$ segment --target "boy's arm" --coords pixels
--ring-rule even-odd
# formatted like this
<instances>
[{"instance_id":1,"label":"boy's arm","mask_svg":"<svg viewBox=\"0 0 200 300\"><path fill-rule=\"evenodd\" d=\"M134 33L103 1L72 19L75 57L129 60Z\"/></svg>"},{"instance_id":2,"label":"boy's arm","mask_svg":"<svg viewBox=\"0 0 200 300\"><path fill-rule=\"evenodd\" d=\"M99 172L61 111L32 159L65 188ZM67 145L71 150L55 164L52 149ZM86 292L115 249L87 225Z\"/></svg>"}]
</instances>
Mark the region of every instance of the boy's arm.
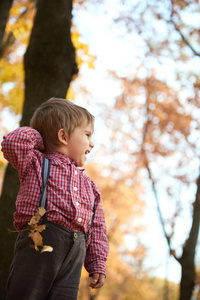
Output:
<instances>
[{"instance_id":1,"label":"boy's arm","mask_svg":"<svg viewBox=\"0 0 200 300\"><path fill-rule=\"evenodd\" d=\"M97 187L95 187L94 191L95 197L96 209L95 216L92 228L91 229L91 233L89 237L89 245L87 249L85 261L84 265L90 276L93 276L93 280L94 279L96 275L102 280L103 278L106 274L106 270L105 266L108 254L109 246L106 232L107 233L104 215L103 209L100 197L100 194ZM104 276L98 276L102 274Z\"/></svg>"},{"instance_id":2,"label":"boy's arm","mask_svg":"<svg viewBox=\"0 0 200 300\"><path fill-rule=\"evenodd\" d=\"M24 172L31 161L33 156L33 153L35 149L42 149L43 141L41 136L38 131L35 130L29 127L20 127L13 131L8 134L7 136L3 137L3 140L1 144L2 148L1 151L2 151L5 158L7 160L11 163L14 168L18 170L18 172L20 180L23 179Z\"/></svg>"}]
</instances>

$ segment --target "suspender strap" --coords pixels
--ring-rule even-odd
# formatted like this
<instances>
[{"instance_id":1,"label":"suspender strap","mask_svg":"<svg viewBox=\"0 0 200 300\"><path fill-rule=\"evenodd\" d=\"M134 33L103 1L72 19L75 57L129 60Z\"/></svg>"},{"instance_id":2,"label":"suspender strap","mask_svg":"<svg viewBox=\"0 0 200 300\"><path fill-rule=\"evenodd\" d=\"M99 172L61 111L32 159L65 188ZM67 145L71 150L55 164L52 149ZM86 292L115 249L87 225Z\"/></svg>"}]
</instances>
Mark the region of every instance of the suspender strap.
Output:
<instances>
[{"instance_id":1,"label":"suspender strap","mask_svg":"<svg viewBox=\"0 0 200 300\"><path fill-rule=\"evenodd\" d=\"M50 160L44 157L43 156L42 173L42 180L43 186L41 196L39 202L39 207L43 207L47 210L46 192L46 188L50 173ZM88 230L85 235L86 235L86 238L88 238L89 232L93 224L93 223L95 216L95 212L96 206L94 202L93 210L93 214L91 218L91 221L90 226ZM47 220L46 218L46 214L45 213L44 219Z\"/></svg>"},{"instance_id":2,"label":"suspender strap","mask_svg":"<svg viewBox=\"0 0 200 300\"><path fill-rule=\"evenodd\" d=\"M44 157L43 156L42 173L42 180L43 186L41 196L39 202L39 207L43 207L47 210L46 192L46 188L48 180L50 173L50 160Z\"/></svg>"},{"instance_id":3,"label":"suspender strap","mask_svg":"<svg viewBox=\"0 0 200 300\"><path fill-rule=\"evenodd\" d=\"M86 238L88 238L89 234L89 232L93 224L93 223L95 216L95 212L96 206L94 202L93 210L93 214L91 218L91 221L90 226L88 230L85 234Z\"/></svg>"}]
</instances>

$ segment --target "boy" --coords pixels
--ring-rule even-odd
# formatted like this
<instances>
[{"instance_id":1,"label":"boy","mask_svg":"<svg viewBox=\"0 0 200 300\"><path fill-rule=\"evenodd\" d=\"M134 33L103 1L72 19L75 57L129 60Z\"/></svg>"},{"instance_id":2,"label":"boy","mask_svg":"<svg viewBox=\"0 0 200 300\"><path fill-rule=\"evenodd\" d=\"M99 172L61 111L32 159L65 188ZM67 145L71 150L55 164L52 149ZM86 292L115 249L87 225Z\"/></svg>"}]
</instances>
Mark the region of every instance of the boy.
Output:
<instances>
[{"instance_id":1,"label":"boy","mask_svg":"<svg viewBox=\"0 0 200 300\"><path fill-rule=\"evenodd\" d=\"M60 300L77 299L78 288L83 262L92 279L91 288L99 288L104 284L105 276L105 264L108 252L108 242L106 234L106 228L99 190L92 180L79 168L84 166L86 158L94 146L91 140L95 118L85 109L68 100L63 99L51 98L40 106L35 112L30 123L30 127L22 127L15 130L6 136L2 142L2 151L5 157L18 171L20 182L20 189L16 201L16 211L14 215L14 225L18 231L24 228L38 210L39 201L42 190L42 171L43 155L51 161L50 174L48 179L46 197L47 209L46 216L47 220L46 229L41 233L45 244L53 247L53 252L40 253L29 247L32 242L27 231L19 232L15 247L15 254L8 281L8 289L7 300ZM91 220L95 208L95 217L91 228Z\"/></svg>"}]
</instances>

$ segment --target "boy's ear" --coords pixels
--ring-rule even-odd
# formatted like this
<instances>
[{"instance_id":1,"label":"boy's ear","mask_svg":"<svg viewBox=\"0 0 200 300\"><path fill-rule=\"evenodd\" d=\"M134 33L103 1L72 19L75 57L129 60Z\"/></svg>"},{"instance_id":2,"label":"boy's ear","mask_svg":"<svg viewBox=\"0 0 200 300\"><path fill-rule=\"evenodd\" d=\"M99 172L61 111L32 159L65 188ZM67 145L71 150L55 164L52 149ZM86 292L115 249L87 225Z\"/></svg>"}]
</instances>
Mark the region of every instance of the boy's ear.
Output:
<instances>
[{"instance_id":1,"label":"boy's ear","mask_svg":"<svg viewBox=\"0 0 200 300\"><path fill-rule=\"evenodd\" d=\"M68 138L66 133L64 129L62 127L58 132L58 138L59 142L65 145L67 145L67 142Z\"/></svg>"}]
</instances>

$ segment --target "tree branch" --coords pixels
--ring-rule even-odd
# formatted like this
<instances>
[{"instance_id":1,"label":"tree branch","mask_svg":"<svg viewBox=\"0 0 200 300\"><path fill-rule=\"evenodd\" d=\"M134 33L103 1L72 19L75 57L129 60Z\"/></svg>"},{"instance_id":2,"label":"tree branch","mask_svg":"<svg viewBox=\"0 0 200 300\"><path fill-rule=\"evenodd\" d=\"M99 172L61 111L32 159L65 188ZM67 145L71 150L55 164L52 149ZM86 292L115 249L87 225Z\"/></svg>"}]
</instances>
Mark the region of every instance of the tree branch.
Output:
<instances>
[{"instance_id":1,"label":"tree branch","mask_svg":"<svg viewBox=\"0 0 200 300\"><path fill-rule=\"evenodd\" d=\"M180 30L176 24L173 19L173 17L175 13L173 2L172 0L171 1L171 17L169 22L173 24L176 31L178 32L181 37L183 41L191 50L196 56L200 56L200 53L196 51L186 38Z\"/></svg>"},{"instance_id":2,"label":"tree branch","mask_svg":"<svg viewBox=\"0 0 200 300\"><path fill-rule=\"evenodd\" d=\"M184 42L192 51L196 56L200 56L200 53L196 51L193 47L185 37L183 34L174 22L173 20L169 21L173 24L175 29L179 34Z\"/></svg>"},{"instance_id":3,"label":"tree branch","mask_svg":"<svg viewBox=\"0 0 200 300\"><path fill-rule=\"evenodd\" d=\"M149 163L146 152L143 145L146 138L148 132L148 128L149 120L147 119L144 129L143 138L143 143L141 147L141 151L143 155L144 159L144 163L146 168L148 172L149 179L151 180L152 188L156 202L156 205L160 221L163 232L168 244L170 255L174 255L172 256L179 262L180 262L178 257L175 255L175 251L171 248L171 236L167 234L166 229L165 231L165 226L161 210L159 202L158 196L155 185L155 182L153 178L151 170L149 166ZM148 117L148 104L147 103L146 108L147 106L146 113Z\"/></svg>"}]
</instances>

